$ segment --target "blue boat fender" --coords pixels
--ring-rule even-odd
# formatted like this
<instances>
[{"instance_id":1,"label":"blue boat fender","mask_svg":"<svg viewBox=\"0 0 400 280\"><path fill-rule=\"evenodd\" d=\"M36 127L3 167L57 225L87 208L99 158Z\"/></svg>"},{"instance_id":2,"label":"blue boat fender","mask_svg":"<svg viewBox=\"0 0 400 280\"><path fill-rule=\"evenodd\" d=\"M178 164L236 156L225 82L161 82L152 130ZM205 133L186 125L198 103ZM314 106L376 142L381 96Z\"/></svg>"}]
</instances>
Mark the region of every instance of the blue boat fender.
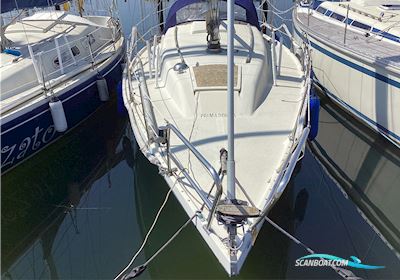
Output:
<instances>
[{"instance_id":1,"label":"blue boat fender","mask_svg":"<svg viewBox=\"0 0 400 280\"><path fill-rule=\"evenodd\" d=\"M117 85L117 105L118 113L121 115L126 115L127 113L127 111L124 105L123 97L122 92L122 81L119 81Z\"/></svg>"},{"instance_id":2,"label":"blue boat fender","mask_svg":"<svg viewBox=\"0 0 400 280\"><path fill-rule=\"evenodd\" d=\"M17 50L13 49L6 49L2 52L4 53L12 55L17 57L21 56L21 52Z\"/></svg>"},{"instance_id":3,"label":"blue boat fender","mask_svg":"<svg viewBox=\"0 0 400 280\"><path fill-rule=\"evenodd\" d=\"M310 123L311 127L310 132L307 138L311 141L315 139L318 133L319 118L320 102L319 98L317 94L314 89L313 87L310 94Z\"/></svg>"}]
</instances>

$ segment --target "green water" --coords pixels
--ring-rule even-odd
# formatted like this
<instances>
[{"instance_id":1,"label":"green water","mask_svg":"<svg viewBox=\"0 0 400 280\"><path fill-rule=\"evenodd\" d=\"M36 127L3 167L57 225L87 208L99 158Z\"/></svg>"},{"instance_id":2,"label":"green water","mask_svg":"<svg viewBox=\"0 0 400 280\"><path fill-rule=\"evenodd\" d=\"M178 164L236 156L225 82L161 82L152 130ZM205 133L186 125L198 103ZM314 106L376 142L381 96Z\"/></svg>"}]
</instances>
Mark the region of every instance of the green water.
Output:
<instances>
[{"instance_id":1,"label":"green water","mask_svg":"<svg viewBox=\"0 0 400 280\"><path fill-rule=\"evenodd\" d=\"M137 151L127 119L116 114L116 103L109 103L103 107L90 119L56 143L2 177L2 274L5 279L110 279L123 268L140 245L165 195L168 188L156 169ZM379 145L373 144L381 139L361 126L335 106L322 98L320 133L315 143L310 144L303 159L283 196L270 214L273 220L318 252L344 257L357 256L366 264L385 265L385 269L373 271L352 269L356 275L365 278L398 278L400 274L399 260L396 254L399 248L398 241L399 219L397 202L400 197L398 189L399 153L384 141ZM300 268L294 266L296 259L307 254L303 248L292 242L268 224L264 226L238 278L278 279L318 278L337 279L337 275L329 268ZM227 277L224 271L191 224L149 267L141 277L154 279L183 278L219 279ZM137 264L149 257L186 219L186 215L172 195L158 224ZM347 148L354 141L359 149L375 156L366 156L363 151L359 156L365 159L353 181L349 178L339 187L340 176L335 174L353 174L356 166L349 166L349 159L342 166L336 165L334 170L322 161L344 163L338 150L349 149L357 157L356 150ZM367 221L367 216L386 237L381 238ZM378 178L371 176L374 172L387 174ZM372 183L365 183L367 177L372 179ZM369 209L378 209L378 215ZM387 193L376 194L381 189Z\"/></svg>"},{"instance_id":2,"label":"green water","mask_svg":"<svg viewBox=\"0 0 400 280\"><path fill-rule=\"evenodd\" d=\"M1 270L3 279L111 279L122 270L139 247L168 189L158 172L137 150L127 117L118 115L115 102L109 102L102 107L88 120L45 150L1 177ZM400 152L380 137L370 131L323 97L321 103L319 134L316 140L308 145L306 152L285 192L270 214L270 218L319 253L332 254L346 259L356 255L364 264L383 265L385 269L373 270L351 269L357 276L368 279L400 279L400 216L398 204L400 200ZM295 267L295 260L307 254L304 248L294 243L271 226L265 223L238 279L336 279L340 277L329 268ZM164 279L228 279L227 275L193 226L189 225L171 245L152 262L141 278ZM172 195L146 247L135 264L140 265L188 218ZM138 12L136 5L123 2L119 4L124 28L128 30Z\"/></svg>"}]
</instances>

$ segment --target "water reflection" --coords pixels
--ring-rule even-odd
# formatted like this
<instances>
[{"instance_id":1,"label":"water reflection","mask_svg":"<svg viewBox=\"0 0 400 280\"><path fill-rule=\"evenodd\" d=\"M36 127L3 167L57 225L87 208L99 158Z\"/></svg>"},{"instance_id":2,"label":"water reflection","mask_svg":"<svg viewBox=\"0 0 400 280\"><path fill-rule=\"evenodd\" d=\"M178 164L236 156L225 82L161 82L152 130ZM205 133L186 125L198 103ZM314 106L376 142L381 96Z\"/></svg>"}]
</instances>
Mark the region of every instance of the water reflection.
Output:
<instances>
[{"instance_id":1,"label":"water reflection","mask_svg":"<svg viewBox=\"0 0 400 280\"><path fill-rule=\"evenodd\" d=\"M167 186L155 167L149 163L137 149L126 119L117 115L115 103L109 103L80 127L64 137L44 151L2 177L2 247L2 276L6 279L87 279L112 278L122 270L139 247L157 212L167 191ZM373 271L352 270L357 276L375 279L396 279L400 278L399 243L400 214L396 203L400 198L400 153L380 137L369 131L328 101L322 98L320 131L316 141L311 144L287 189L270 213L270 218L316 251L342 257L357 256L365 263L385 265L385 269ZM302 268L294 266L296 259L307 254L303 248L292 242L271 226L265 223L238 279L339 279L338 275L328 268ZM163 253L158 256L141 276L142 279L190 278L213 279L227 279L226 274L193 226L189 226ZM179 203L172 195L147 245L135 265L142 263L154 253L187 218ZM140 1L117 1L127 34L132 24L154 7L154 2L146 1L143 7L138 6ZM291 1L280 1L287 8Z\"/></svg>"},{"instance_id":2,"label":"water reflection","mask_svg":"<svg viewBox=\"0 0 400 280\"><path fill-rule=\"evenodd\" d=\"M129 252L118 252L128 245L133 245L129 239L125 239L125 234L138 234L134 224L127 225L119 217L134 217L135 213L132 188L133 180L131 166L133 161L130 153L125 153L126 147L125 133L127 120L118 116L116 110L116 101L104 106L82 125L36 156L2 177L2 269L4 278L15 279L101 278L113 276L112 265L108 265L109 260L121 258L120 263L129 256ZM115 264L114 270L119 270L119 265ZM120 203L116 207L113 201ZM110 241L117 238L115 242Z\"/></svg>"},{"instance_id":3,"label":"water reflection","mask_svg":"<svg viewBox=\"0 0 400 280\"><path fill-rule=\"evenodd\" d=\"M2 277L10 279L72 279L83 278L87 279L112 278L122 270L139 247L157 212L168 189L156 167L150 164L137 148L126 120L117 116L115 105L109 104L90 121L38 155L4 176L2 192ZM395 153L377 150L382 156L364 158L369 154L367 149L374 149L374 139L368 134L359 134L360 128L355 126L357 133L350 129L342 114L336 115L337 108L322 100L320 135L310 149L316 151L315 155L307 151L287 189L270 214L270 218L317 252L331 254L346 258L353 255L359 257L365 264L386 265L385 269L373 271L352 271L358 276L365 278L380 278L396 279L400 274L400 262L393 249L398 236L395 231L388 237L382 238L365 218L369 212L361 211L363 203L372 201L387 217L376 219L377 224L383 224L385 228L398 225L394 208L397 193L392 191L388 196L377 196L378 192L371 183L359 190L354 182L363 186L356 178L362 178L361 171L351 173L353 180L348 183L349 194L354 189L364 194L354 198L355 204L338 186L335 174L345 174L354 169L350 154L346 154L346 162L339 156L342 149L349 151L349 143L358 143L352 149L362 148L361 143L371 138L372 143L366 143L363 160L355 161L361 166L374 166L380 171L368 170L378 175L370 176L372 182L380 182L378 188L387 188L396 183L389 177L397 174ZM238 279L308 279L312 278L337 279L338 275L329 268L315 268L295 267L295 259L308 254L302 247L294 243L267 223L262 229ZM193 226L188 226L171 245L152 262L141 278L146 279L185 278L224 279L228 277ZM172 195L144 251L134 265L139 265L147 259L188 219L179 204ZM320 155L330 155L330 162L337 162L331 168ZM335 142L342 134L344 142ZM389 175L381 177L379 171ZM392 166L386 172L384 166ZM362 161L369 160L369 165ZM333 152L330 145L336 148Z\"/></svg>"},{"instance_id":4,"label":"water reflection","mask_svg":"<svg viewBox=\"0 0 400 280\"><path fill-rule=\"evenodd\" d=\"M360 124L343 111L323 98L320 123L320 133L311 146L312 150L325 167L329 173L347 193L356 204L361 212L369 222L373 224L383 235L398 254L400 250L400 211L398 207L398 203L400 196L400 151L387 141Z\"/></svg>"},{"instance_id":5,"label":"water reflection","mask_svg":"<svg viewBox=\"0 0 400 280\"><path fill-rule=\"evenodd\" d=\"M189 226L180 234L178 238L151 263L146 271L147 275L140 278L163 279L174 279L178 278L187 279L229 279L225 272L199 234L194 226ZM242 279L257 278L270 279L285 278L285 272L288 264L286 260L290 241L272 228L264 227L261 232L256 246L252 251L240 275L234 278ZM145 157L139 151L137 155L134 167L135 181L135 192L137 212L137 219L143 237L147 233L168 189L168 187L158 172L157 168L149 163ZM174 196L171 196L144 250L144 255L147 260L187 219L186 214ZM284 194L282 198L277 204L278 208L271 213L273 217L290 231L294 225L294 211L286 205L293 204L289 201L291 197L289 192ZM132 249L132 254L136 251L137 247ZM141 264L139 260L134 266Z\"/></svg>"}]
</instances>

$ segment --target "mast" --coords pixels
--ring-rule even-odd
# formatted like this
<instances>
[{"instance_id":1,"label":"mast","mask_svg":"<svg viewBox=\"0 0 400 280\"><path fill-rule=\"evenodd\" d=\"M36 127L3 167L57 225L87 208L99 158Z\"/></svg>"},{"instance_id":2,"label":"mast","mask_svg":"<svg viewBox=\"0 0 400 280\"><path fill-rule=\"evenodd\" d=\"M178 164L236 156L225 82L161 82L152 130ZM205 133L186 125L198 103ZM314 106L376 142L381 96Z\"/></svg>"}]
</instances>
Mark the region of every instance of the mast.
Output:
<instances>
[{"instance_id":1,"label":"mast","mask_svg":"<svg viewBox=\"0 0 400 280\"><path fill-rule=\"evenodd\" d=\"M218 0L209 0L208 5L208 11L206 17L207 40L208 42L208 50L214 52L219 52L220 50L220 41L219 28L220 24L219 11L219 5Z\"/></svg>"},{"instance_id":2,"label":"mast","mask_svg":"<svg viewBox=\"0 0 400 280\"><path fill-rule=\"evenodd\" d=\"M234 0L227 0L227 9L228 19L227 26L228 30L227 43L227 82L228 80L227 89L227 119L228 141L228 148L227 171L227 196L229 200L233 201L235 198L235 164L234 141Z\"/></svg>"},{"instance_id":3,"label":"mast","mask_svg":"<svg viewBox=\"0 0 400 280\"><path fill-rule=\"evenodd\" d=\"M157 5L157 12L159 20L160 25L160 29L162 33L164 29L164 22L163 5L163 0L157 0L158 4Z\"/></svg>"},{"instance_id":4,"label":"mast","mask_svg":"<svg viewBox=\"0 0 400 280\"><path fill-rule=\"evenodd\" d=\"M4 22L2 15L0 15L0 31L1 52L5 49L5 44L6 46L5 41L6 39L4 33L5 33Z\"/></svg>"}]
</instances>

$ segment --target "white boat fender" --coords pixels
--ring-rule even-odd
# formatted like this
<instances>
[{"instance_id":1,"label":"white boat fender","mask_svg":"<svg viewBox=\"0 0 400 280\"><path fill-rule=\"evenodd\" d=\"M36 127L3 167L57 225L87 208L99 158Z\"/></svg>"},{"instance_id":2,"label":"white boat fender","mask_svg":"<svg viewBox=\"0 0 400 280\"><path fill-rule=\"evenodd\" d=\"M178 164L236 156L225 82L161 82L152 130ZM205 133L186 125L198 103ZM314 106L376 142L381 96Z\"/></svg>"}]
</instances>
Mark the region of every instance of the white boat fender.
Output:
<instances>
[{"instance_id":1,"label":"white boat fender","mask_svg":"<svg viewBox=\"0 0 400 280\"><path fill-rule=\"evenodd\" d=\"M104 102L109 100L109 93L106 79L105 78L101 76L97 76L97 80L96 83L100 100Z\"/></svg>"},{"instance_id":2,"label":"white boat fender","mask_svg":"<svg viewBox=\"0 0 400 280\"><path fill-rule=\"evenodd\" d=\"M49 103L49 105L54 125L56 131L59 132L63 132L67 130L68 126L65 113L64 111L62 102L57 98L57 99L52 98Z\"/></svg>"}]
</instances>

